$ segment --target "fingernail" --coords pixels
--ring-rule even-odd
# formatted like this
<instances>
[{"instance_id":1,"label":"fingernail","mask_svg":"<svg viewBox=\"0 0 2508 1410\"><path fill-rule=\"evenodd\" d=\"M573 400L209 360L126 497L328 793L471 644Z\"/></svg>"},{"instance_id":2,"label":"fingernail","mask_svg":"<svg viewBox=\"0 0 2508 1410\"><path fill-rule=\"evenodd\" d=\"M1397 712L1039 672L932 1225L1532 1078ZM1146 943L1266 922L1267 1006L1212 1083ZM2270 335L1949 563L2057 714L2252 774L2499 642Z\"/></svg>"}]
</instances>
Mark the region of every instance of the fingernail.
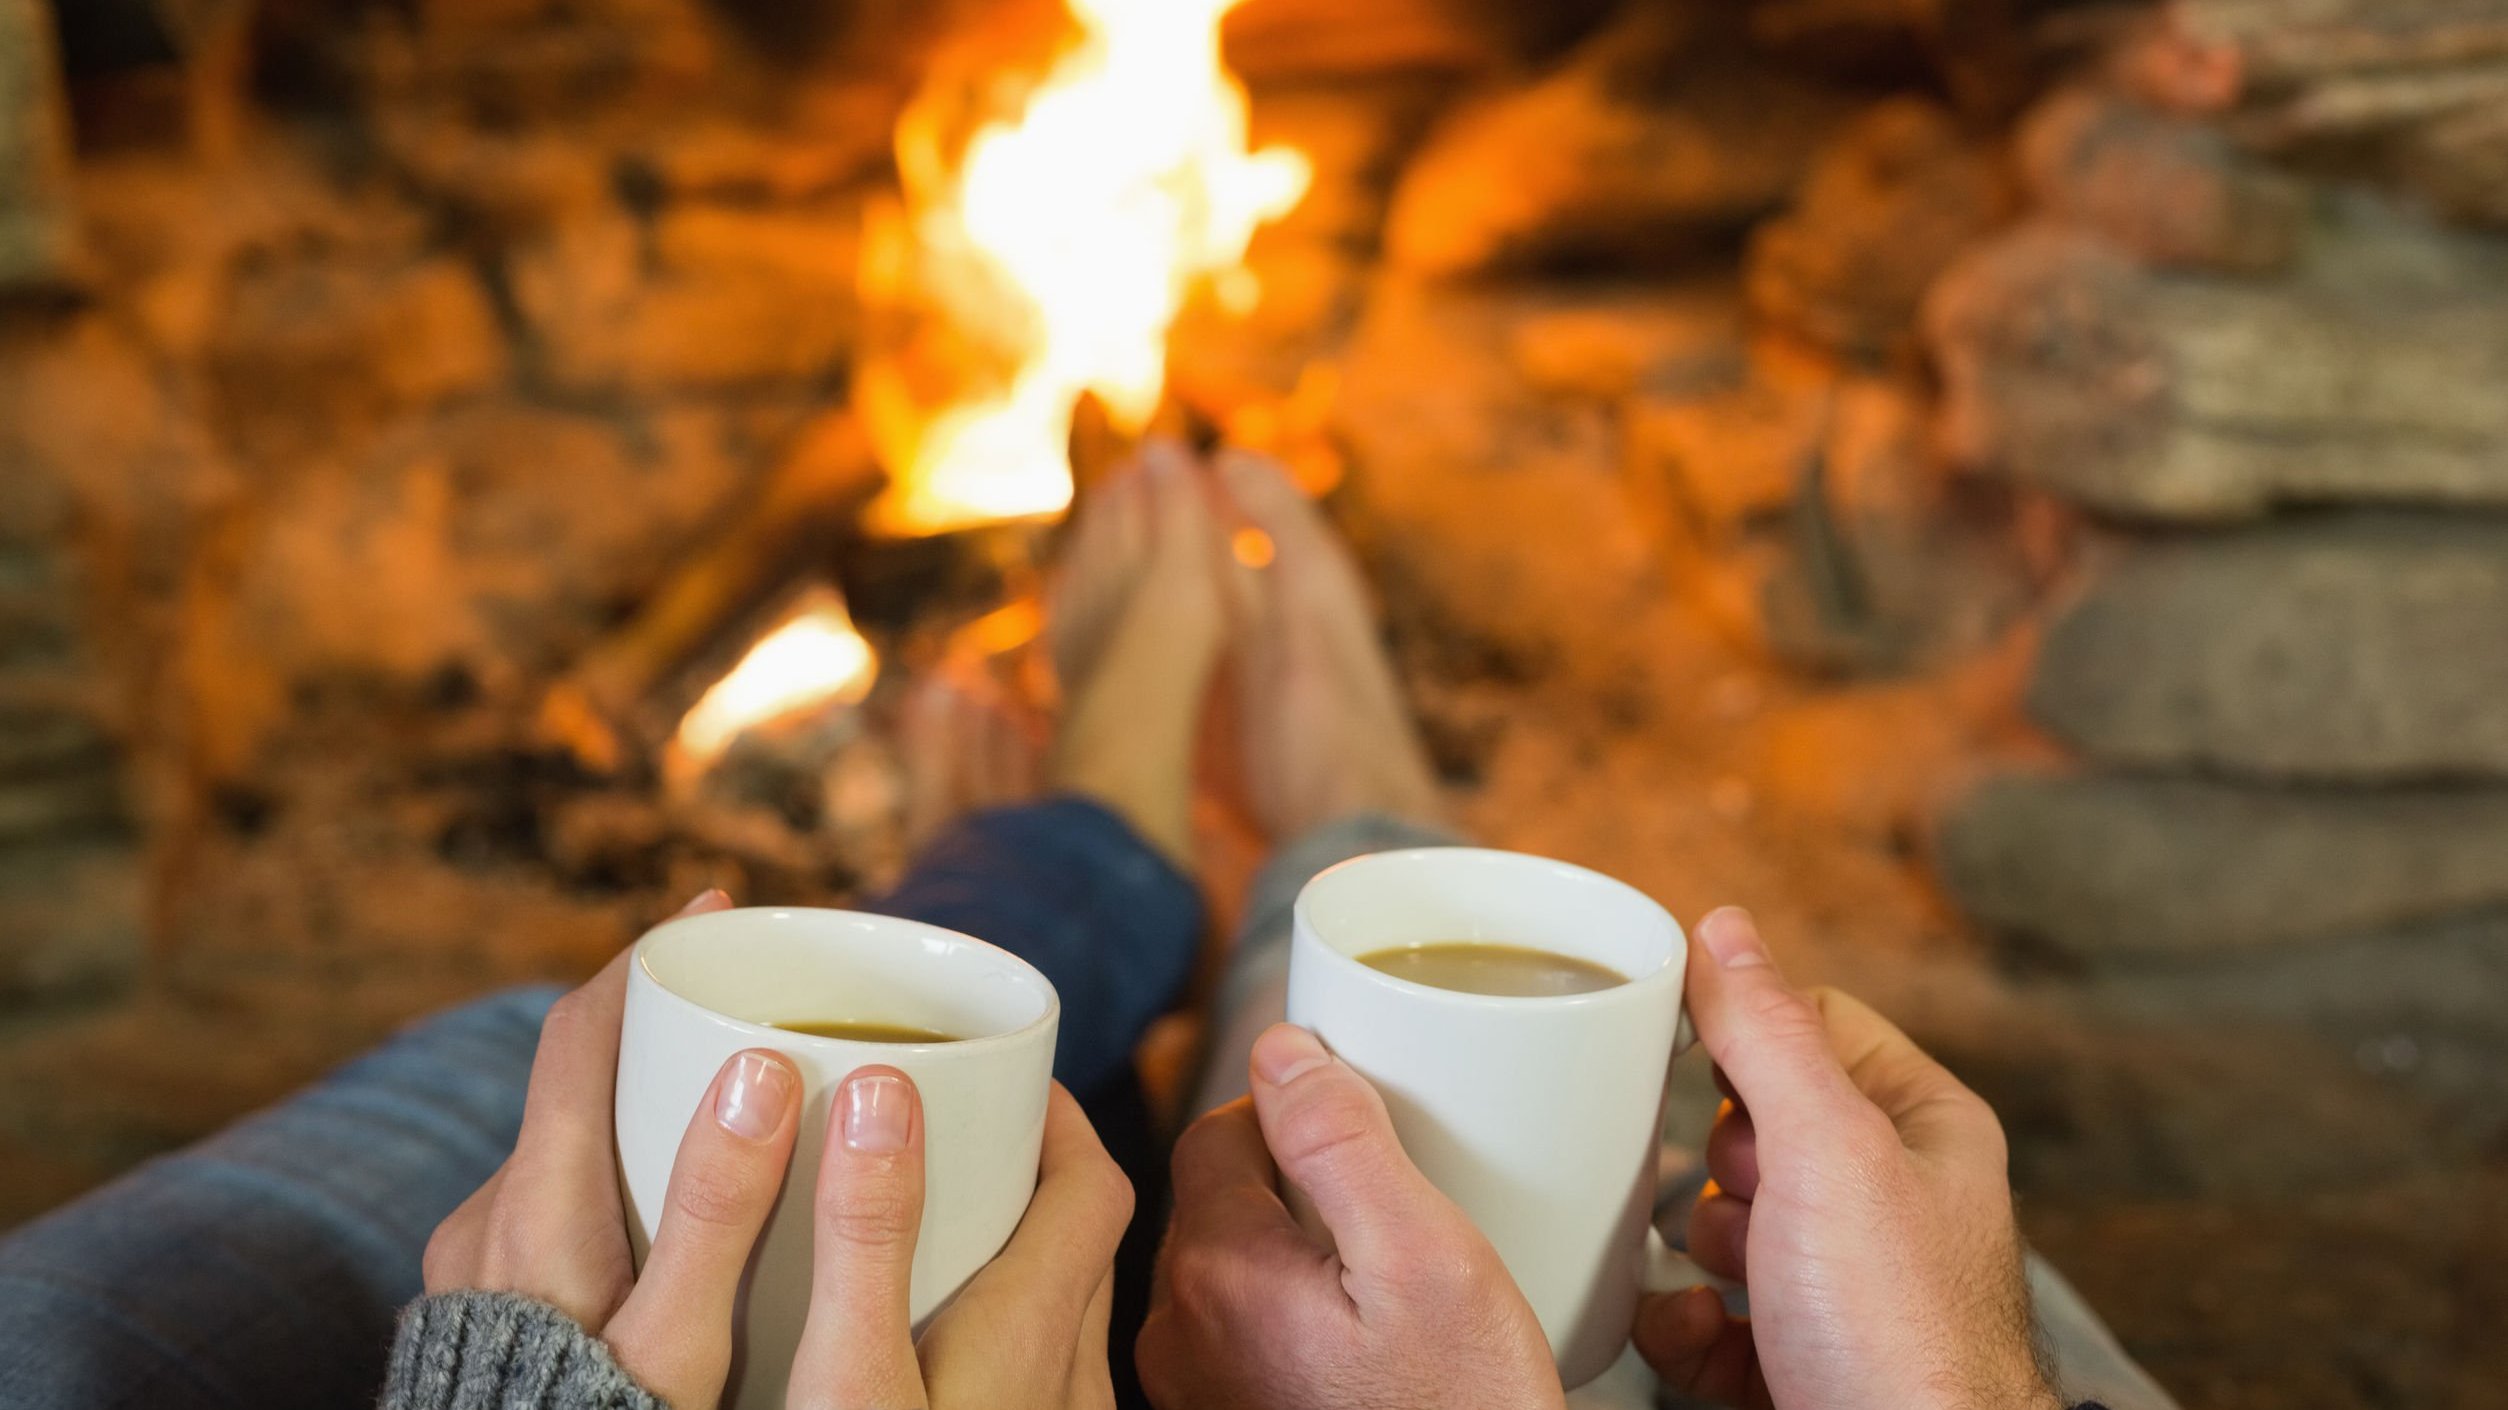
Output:
<instances>
[{"instance_id":1,"label":"fingernail","mask_svg":"<svg viewBox=\"0 0 2508 1410\"><path fill-rule=\"evenodd\" d=\"M1711 913L1699 923L1700 940L1723 968L1734 969L1768 965L1770 958L1750 914L1739 907L1726 907Z\"/></svg>"},{"instance_id":2,"label":"fingernail","mask_svg":"<svg viewBox=\"0 0 2508 1410\"><path fill-rule=\"evenodd\" d=\"M1264 1082L1275 1087L1287 1085L1306 1073L1332 1062L1331 1055L1316 1036L1304 1028L1284 1024L1274 1027L1259 1038L1251 1054L1254 1069Z\"/></svg>"},{"instance_id":3,"label":"fingernail","mask_svg":"<svg viewBox=\"0 0 2508 1410\"><path fill-rule=\"evenodd\" d=\"M709 888L693 898L671 917L676 919L704 912L729 907L730 901L729 894L720 888Z\"/></svg>"},{"instance_id":4,"label":"fingernail","mask_svg":"<svg viewBox=\"0 0 2508 1410\"><path fill-rule=\"evenodd\" d=\"M730 1076L719 1086L716 1107L718 1123L733 1134L749 1141L765 1140L780 1126L792 1091L792 1072L781 1062L765 1053L753 1051L737 1055Z\"/></svg>"},{"instance_id":5,"label":"fingernail","mask_svg":"<svg viewBox=\"0 0 2508 1410\"><path fill-rule=\"evenodd\" d=\"M844 1086L843 1136L847 1148L865 1154L892 1154L904 1149L909 1139L911 1118L910 1100L904 1080L894 1075L872 1074L851 1078Z\"/></svg>"}]
</instances>

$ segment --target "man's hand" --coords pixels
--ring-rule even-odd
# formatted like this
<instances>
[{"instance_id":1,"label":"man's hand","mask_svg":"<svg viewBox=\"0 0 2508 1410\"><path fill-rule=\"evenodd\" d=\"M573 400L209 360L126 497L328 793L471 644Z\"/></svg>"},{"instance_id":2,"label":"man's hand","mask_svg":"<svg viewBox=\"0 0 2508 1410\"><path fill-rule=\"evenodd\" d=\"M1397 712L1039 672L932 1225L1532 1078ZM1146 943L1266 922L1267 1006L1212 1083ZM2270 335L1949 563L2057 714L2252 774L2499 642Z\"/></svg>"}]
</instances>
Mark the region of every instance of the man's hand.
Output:
<instances>
[{"instance_id":1,"label":"man's hand","mask_svg":"<svg viewBox=\"0 0 2508 1410\"><path fill-rule=\"evenodd\" d=\"M1171 1410L1469 1410L1538 1410L1564 1403L1554 1363L1536 1319L1489 1243L1403 1154L1377 1091L1304 1030L1279 1024L1252 1051L1252 1096L1203 1117L1180 1140L1174 1158L1175 1207L1150 1315L1137 1344L1137 1366L1152 1401ZM1276 1169L1316 1207L1337 1249L1306 1234L1276 1192Z\"/></svg>"},{"instance_id":2,"label":"man's hand","mask_svg":"<svg viewBox=\"0 0 2508 1410\"><path fill-rule=\"evenodd\" d=\"M1870 1008L1837 991L1796 992L1781 978L1747 913L1727 908L1705 918L1691 935L1687 1007L1732 1100L1708 1141L1709 1184L1689 1221L1691 1255L1710 1271L1748 1286L1752 1318L1728 1319L1718 1295L1704 1288L1645 1300L1635 1329L1638 1349L1669 1383L1693 1395L1739 1406L1788 1410L2040 1410L2057 1404L2034 1358L2032 1321L2000 1127L1989 1107Z\"/></svg>"}]
</instances>

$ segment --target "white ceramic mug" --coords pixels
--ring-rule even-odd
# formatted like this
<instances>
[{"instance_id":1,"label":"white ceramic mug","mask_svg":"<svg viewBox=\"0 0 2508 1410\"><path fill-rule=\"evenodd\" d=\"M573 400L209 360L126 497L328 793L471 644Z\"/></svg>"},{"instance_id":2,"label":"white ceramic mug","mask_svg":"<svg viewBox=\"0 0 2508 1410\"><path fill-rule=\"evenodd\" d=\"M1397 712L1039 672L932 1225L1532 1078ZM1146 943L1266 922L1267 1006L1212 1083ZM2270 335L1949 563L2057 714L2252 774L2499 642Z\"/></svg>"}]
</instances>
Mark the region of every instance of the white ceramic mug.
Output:
<instances>
[{"instance_id":1,"label":"white ceramic mug","mask_svg":"<svg viewBox=\"0 0 2508 1410\"><path fill-rule=\"evenodd\" d=\"M1538 1316L1566 1385L1574 1388L1606 1371L1625 1347L1649 1261L1650 1214L1669 1064L1684 1041L1681 1004L1686 952L1682 930L1664 908L1626 884L1566 863L1479 848L1429 848L1370 854L1323 872L1306 885L1295 906L1286 1017L1309 1029L1383 1093L1405 1153L1489 1238ZM1556 997L1496 997L1441 990L1394 977L1358 961L1377 950L1440 942L1484 942L1541 950L1598 963L1629 978L1611 989Z\"/></svg>"},{"instance_id":2,"label":"white ceramic mug","mask_svg":"<svg viewBox=\"0 0 2508 1410\"><path fill-rule=\"evenodd\" d=\"M723 1403L741 1410L780 1410L808 1305L813 1241L812 1205L833 1088L858 1068L882 1063L908 1074L920 1092L925 1122L926 1198L912 1272L910 1310L918 1326L1001 1250L1035 1191L1059 1015L1059 999L1044 975L1010 953L956 932L896 918L829 910L759 908L701 914L664 923L638 942L630 970L616 1090L615 1123L634 1252L641 1268L682 1136L716 1073L732 1054L750 1047L790 1056L805 1083L802 1119L790 1170L748 1273L732 1381ZM817 1037L769 1026L792 1021L880 1023L925 1028L963 1041L902 1045Z\"/></svg>"}]
</instances>

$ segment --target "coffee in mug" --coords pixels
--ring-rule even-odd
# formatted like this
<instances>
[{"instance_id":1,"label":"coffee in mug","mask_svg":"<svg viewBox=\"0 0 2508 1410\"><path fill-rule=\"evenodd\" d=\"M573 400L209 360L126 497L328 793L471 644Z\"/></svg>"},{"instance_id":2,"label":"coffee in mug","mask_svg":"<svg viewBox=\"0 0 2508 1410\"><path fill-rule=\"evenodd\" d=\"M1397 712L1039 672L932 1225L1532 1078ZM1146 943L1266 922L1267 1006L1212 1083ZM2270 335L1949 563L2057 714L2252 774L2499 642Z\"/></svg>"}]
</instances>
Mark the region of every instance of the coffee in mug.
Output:
<instances>
[{"instance_id":1,"label":"coffee in mug","mask_svg":"<svg viewBox=\"0 0 2508 1410\"><path fill-rule=\"evenodd\" d=\"M827 1021L790 1020L774 1022L771 1026L787 1031L817 1037L863 1042L907 1044L934 1044L960 1041L957 1036L918 1026L864 1021Z\"/></svg>"},{"instance_id":2,"label":"coffee in mug","mask_svg":"<svg viewBox=\"0 0 2508 1410\"><path fill-rule=\"evenodd\" d=\"M1601 991L1628 982L1626 976L1601 964L1560 953L1512 945L1466 941L1433 941L1421 944L1391 947L1358 956L1360 963L1409 982L1454 992L1505 997L1563 996Z\"/></svg>"}]
</instances>

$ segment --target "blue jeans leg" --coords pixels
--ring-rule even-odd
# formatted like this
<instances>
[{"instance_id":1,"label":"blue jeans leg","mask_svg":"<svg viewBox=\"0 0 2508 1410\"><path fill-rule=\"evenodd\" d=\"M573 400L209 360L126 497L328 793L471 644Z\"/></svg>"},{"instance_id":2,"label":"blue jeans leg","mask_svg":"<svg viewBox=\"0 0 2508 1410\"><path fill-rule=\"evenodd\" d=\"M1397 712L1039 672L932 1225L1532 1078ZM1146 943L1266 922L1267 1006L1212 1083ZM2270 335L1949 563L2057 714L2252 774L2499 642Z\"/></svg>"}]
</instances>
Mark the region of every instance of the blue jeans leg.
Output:
<instances>
[{"instance_id":1,"label":"blue jeans leg","mask_svg":"<svg viewBox=\"0 0 2508 1410\"><path fill-rule=\"evenodd\" d=\"M510 991L428 1019L309 1089L194 1147L152 1163L0 1240L0 1404L15 1410L317 1410L372 1403L399 1308L419 1292L420 1255L435 1225L494 1171L513 1145L542 1016L559 991L544 987Z\"/></svg>"}]
</instances>

